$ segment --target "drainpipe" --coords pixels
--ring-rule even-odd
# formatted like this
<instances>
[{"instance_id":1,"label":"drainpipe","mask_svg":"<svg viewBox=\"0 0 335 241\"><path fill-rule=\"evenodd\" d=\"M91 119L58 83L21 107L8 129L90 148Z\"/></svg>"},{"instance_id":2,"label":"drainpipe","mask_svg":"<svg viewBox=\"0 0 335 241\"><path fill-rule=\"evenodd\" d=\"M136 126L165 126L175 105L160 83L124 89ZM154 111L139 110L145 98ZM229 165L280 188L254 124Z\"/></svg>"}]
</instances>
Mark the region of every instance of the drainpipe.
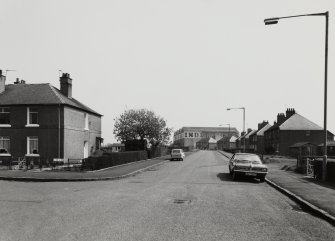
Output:
<instances>
[{"instance_id":1,"label":"drainpipe","mask_svg":"<svg viewBox=\"0 0 335 241\"><path fill-rule=\"evenodd\" d=\"M58 110L58 158L60 158L60 131L61 133L60 128L61 124L60 123L60 105L59 103Z\"/></svg>"}]
</instances>

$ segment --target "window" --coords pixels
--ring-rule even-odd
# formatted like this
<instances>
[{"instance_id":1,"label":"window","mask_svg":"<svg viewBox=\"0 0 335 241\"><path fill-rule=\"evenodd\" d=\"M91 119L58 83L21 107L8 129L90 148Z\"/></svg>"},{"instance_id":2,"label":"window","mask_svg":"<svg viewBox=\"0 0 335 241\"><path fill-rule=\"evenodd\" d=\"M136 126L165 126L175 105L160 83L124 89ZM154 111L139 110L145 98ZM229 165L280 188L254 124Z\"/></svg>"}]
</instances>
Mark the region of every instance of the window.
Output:
<instances>
[{"instance_id":1,"label":"window","mask_svg":"<svg viewBox=\"0 0 335 241\"><path fill-rule=\"evenodd\" d=\"M86 112L84 115L85 122L85 126L84 129L87 130L89 130L89 126L88 115Z\"/></svg>"},{"instance_id":2,"label":"window","mask_svg":"<svg viewBox=\"0 0 335 241\"><path fill-rule=\"evenodd\" d=\"M306 136L310 136L310 131L308 129L306 132Z\"/></svg>"},{"instance_id":3,"label":"window","mask_svg":"<svg viewBox=\"0 0 335 241\"><path fill-rule=\"evenodd\" d=\"M9 125L10 123L10 108L6 107L0 107L0 125Z\"/></svg>"},{"instance_id":4,"label":"window","mask_svg":"<svg viewBox=\"0 0 335 241\"><path fill-rule=\"evenodd\" d=\"M38 150L38 137L27 137L27 154L30 155L38 155L39 151Z\"/></svg>"},{"instance_id":5,"label":"window","mask_svg":"<svg viewBox=\"0 0 335 241\"><path fill-rule=\"evenodd\" d=\"M195 133L195 137L199 137L199 133Z\"/></svg>"},{"instance_id":6,"label":"window","mask_svg":"<svg viewBox=\"0 0 335 241\"><path fill-rule=\"evenodd\" d=\"M185 138L189 135L188 134L186 131L184 134Z\"/></svg>"},{"instance_id":7,"label":"window","mask_svg":"<svg viewBox=\"0 0 335 241\"><path fill-rule=\"evenodd\" d=\"M10 152L10 139L11 138L7 137L0 136L0 155L9 154Z\"/></svg>"},{"instance_id":8,"label":"window","mask_svg":"<svg viewBox=\"0 0 335 241\"><path fill-rule=\"evenodd\" d=\"M39 126L38 123L38 112L37 108L32 108L28 107L27 110L27 125L25 126Z\"/></svg>"},{"instance_id":9,"label":"window","mask_svg":"<svg viewBox=\"0 0 335 241\"><path fill-rule=\"evenodd\" d=\"M189 133L189 137L192 137L193 139L193 133Z\"/></svg>"}]
</instances>

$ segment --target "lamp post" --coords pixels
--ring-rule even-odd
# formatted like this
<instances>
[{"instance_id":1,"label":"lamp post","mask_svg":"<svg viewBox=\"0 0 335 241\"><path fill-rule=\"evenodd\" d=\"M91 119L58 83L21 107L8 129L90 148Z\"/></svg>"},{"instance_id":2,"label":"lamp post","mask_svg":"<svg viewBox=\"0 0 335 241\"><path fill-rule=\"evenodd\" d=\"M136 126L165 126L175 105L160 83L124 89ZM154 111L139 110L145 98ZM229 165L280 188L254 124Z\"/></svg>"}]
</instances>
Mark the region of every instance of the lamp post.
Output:
<instances>
[{"instance_id":1,"label":"lamp post","mask_svg":"<svg viewBox=\"0 0 335 241\"><path fill-rule=\"evenodd\" d=\"M291 18L299 17L312 16L325 16L325 62L324 83L324 137L323 160L323 167L322 176L324 181L326 180L327 170L327 83L328 61L328 38L329 12L327 11L328 12L320 13L308 14L289 16L282 17L268 18L264 20L265 25L268 25L277 24L280 19Z\"/></svg>"},{"instance_id":2,"label":"lamp post","mask_svg":"<svg viewBox=\"0 0 335 241\"><path fill-rule=\"evenodd\" d=\"M245 107L241 107L237 108L227 108L227 112L228 111L235 109L242 109L243 111L243 131L245 134ZM244 145L243 150L244 153L245 151L245 137L243 140L244 144L242 145Z\"/></svg>"}]
</instances>

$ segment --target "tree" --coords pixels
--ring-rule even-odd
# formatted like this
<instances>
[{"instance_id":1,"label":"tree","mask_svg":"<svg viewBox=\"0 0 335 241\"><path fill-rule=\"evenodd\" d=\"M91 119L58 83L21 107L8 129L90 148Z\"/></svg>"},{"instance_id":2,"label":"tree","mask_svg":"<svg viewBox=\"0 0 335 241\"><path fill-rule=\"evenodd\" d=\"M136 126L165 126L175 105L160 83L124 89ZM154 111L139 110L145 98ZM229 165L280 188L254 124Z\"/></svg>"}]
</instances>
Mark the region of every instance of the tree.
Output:
<instances>
[{"instance_id":1,"label":"tree","mask_svg":"<svg viewBox=\"0 0 335 241\"><path fill-rule=\"evenodd\" d=\"M113 133L118 141L124 142L128 140L147 140L151 145L156 146L161 143L168 143L172 130L166 126L166 122L162 117L158 116L152 111L145 109L130 109L132 110L127 110L115 119L114 129Z\"/></svg>"}]
</instances>

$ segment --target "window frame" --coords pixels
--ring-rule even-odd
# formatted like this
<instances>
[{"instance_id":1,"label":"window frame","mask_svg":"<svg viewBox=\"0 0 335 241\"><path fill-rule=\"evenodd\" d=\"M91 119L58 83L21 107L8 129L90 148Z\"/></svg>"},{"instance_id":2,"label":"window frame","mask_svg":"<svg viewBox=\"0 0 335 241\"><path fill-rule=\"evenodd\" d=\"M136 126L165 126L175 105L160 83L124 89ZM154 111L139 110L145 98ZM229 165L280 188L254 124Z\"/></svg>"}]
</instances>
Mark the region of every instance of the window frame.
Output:
<instances>
[{"instance_id":1,"label":"window frame","mask_svg":"<svg viewBox=\"0 0 335 241\"><path fill-rule=\"evenodd\" d=\"M39 140L38 136L28 136L27 139L27 152L26 156L40 156L39 153ZM31 145L30 141L33 140L35 140L36 141L37 139L37 153L31 153L30 150Z\"/></svg>"},{"instance_id":2,"label":"window frame","mask_svg":"<svg viewBox=\"0 0 335 241\"><path fill-rule=\"evenodd\" d=\"M38 120L38 113L40 112L36 111L31 111L31 107L27 107L27 122L26 127L39 127ZM37 123L31 123L31 119L30 114L32 113L36 113L37 115ZM35 108L34 106L33 108Z\"/></svg>"},{"instance_id":3,"label":"window frame","mask_svg":"<svg viewBox=\"0 0 335 241\"><path fill-rule=\"evenodd\" d=\"M4 116L7 112L8 113L8 122L10 123L0 123L0 127L11 127L10 121L10 107L9 107L4 106L0 107L0 114L4 114ZM3 111L6 109L9 109L9 110L8 112Z\"/></svg>"},{"instance_id":4,"label":"window frame","mask_svg":"<svg viewBox=\"0 0 335 241\"><path fill-rule=\"evenodd\" d=\"M3 141L7 141L9 142L8 145L9 146L8 149L4 148L4 145L3 148L1 148L1 146L0 145L0 149L5 149L7 152L8 153L0 153L0 156L11 156L10 147L10 137L8 136L0 136L0 143L5 142Z\"/></svg>"}]
</instances>

